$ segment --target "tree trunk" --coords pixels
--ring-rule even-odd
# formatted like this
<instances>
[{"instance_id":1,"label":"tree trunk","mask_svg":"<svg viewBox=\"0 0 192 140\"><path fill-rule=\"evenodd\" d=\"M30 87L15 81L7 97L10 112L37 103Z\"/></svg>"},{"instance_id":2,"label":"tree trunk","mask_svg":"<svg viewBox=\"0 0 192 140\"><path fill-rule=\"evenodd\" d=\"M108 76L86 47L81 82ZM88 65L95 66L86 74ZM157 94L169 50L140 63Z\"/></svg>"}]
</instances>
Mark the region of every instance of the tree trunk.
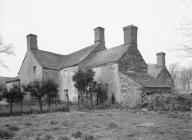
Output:
<instances>
[{"instance_id":1,"label":"tree trunk","mask_svg":"<svg viewBox=\"0 0 192 140\"><path fill-rule=\"evenodd\" d=\"M69 95L67 93L66 97L67 95L67 110L69 113Z\"/></svg>"},{"instance_id":2,"label":"tree trunk","mask_svg":"<svg viewBox=\"0 0 192 140\"><path fill-rule=\"evenodd\" d=\"M57 97L55 97L55 102L54 100L55 106L56 108L57 106Z\"/></svg>"},{"instance_id":3,"label":"tree trunk","mask_svg":"<svg viewBox=\"0 0 192 140\"><path fill-rule=\"evenodd\" d=\"M51 103L49 99L48 103L48 107L50 111L51 105Z\"/></svg>"},{"instance_id":4,"label":"tree trunk","mask_svg":"<svg viewBox=\"0 0 192 140\"><path fill-rule=\"evenodd\" d=\"M78 93L78 106L81 111L80 100L80 95Z\"/></svg>"},{"instance_id":5,"label":"tree trunk","mask_svg":"<svg viewBox=\"0 0 192 140\"><path fill-rule=\"evenodd\" d=\"M13 102L8 103L10 104L10 114L14 113L13 112Z\"/></svg>"},{"instance_id":6,"label":"tree trunk","mask_svg":"<svg viewBox=\"0 0 192 140\"><path fill-rule=\"evenodd\" d=\"M90 96L92 97L90 97L91 99L90 98L91 102L91 108L93 109L94 108L93 101L93 95L92 92Z\"/></svg>"},{"instance_id":7,"label":"tree trunk","mask_svg":"<svg viewBox=\"0 0 192 140\"><path fill-rule=\"evenodd\" d=\"M42 103L41 99L38 99L40 112L42 112Z\"/></svg>"},{"instance_id":8,"label":"tree trunk","mask_svg":"<svg viewBox=\"0 0 192 140\"><path fill-rule=\"evenodd\" d=\"M20 105L20 111L22 114L23 110L23 102L21 100Z\"/></svg>"}]
</instances>

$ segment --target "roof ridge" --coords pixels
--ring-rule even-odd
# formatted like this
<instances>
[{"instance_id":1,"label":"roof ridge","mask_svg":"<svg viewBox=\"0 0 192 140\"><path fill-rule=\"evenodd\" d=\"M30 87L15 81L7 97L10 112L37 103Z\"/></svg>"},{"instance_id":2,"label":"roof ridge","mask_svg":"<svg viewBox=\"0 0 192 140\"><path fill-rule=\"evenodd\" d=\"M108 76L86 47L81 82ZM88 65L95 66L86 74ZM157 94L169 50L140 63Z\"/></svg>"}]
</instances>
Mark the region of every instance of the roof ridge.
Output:
<instances>
[{"instance_id":1,"label":"roof ridge","mask_svg":"<svg viewBox=\"0 0 192 140\"><path fill-rule=\"evenodd\" d=\"M60 54L48 51L37 49L33 49L31 50L41 51L54 54L57 55L63 56L67 56L68 55Z\"/></svg>"},{"instance_id":2,"label":"roof ridge","mask_svg":"<svg viewBox=\"0 0 192 140\"><path fill-rule=\"evenodd\" d=\"M84 47L74 52L70 53L65 56L68 56L74 54L77 52L82 51L84 49L90 48L94 46L95 48L95 44L96 45L100 44L97 42L93 44L86 47Z\"/></svg>"}]
</instances>

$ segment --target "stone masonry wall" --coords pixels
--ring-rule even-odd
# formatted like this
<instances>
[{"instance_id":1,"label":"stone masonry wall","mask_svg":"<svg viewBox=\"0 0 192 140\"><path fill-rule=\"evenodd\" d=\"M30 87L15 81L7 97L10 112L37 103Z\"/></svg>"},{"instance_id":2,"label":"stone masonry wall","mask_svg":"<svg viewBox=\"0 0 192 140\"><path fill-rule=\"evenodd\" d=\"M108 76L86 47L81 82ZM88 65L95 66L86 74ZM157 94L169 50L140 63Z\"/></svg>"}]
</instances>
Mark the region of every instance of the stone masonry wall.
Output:
<instances>
[{"instance_id":1,"label":"stone masonry wall","mask_svg":"<svg viewBox=\"0 0 192 140\"><path fill-rule=\"evenodd\" d=\"M54 81L55 83L59 85L59 71L50 69L43 69L42 74L43 72L42 76L42 80L45 81L49 80L49 79Z\"/></svg>"},{"instance_id":2,"label":"stone masonry wall","mask_svg":"<svg viewBox=\"0 0 192 140\"><path fill-rule=\"evenodd\" d=\"M30 83L31 82L35 80L40 80L41 82L42 78L42 68L39 64L34 56L31 51L28 50L27 52L24 60L18 75L20 80L21 85ZM33 67L35 66L36 68L36 72L33 71Z\"/></svg>"},{"instance_id":3,"label":"stone masonry wall","mask_svg":"<svg viewBox=\"0 0 192 140\"><path fill-rule=\"evenodd\" d=\"M141 103L142 97L141 99L142 91L142 86L137 83L130 78L126 75L125 75L120 72L119 71L120 85L120 101L121 101L120 103L124 106L135 107L139 104Z\"/></svg>"},{"instance_id":4,"label":"stone masonry wall","mask_svg":"<svg viewBox=\"0 0 192 140\"><path fill-rule=\"evenodd\" d=\"M59 76L59 95L61 100L65 101L66 100L65 96L66 98L66 92L68 91L69 96L69 100L75 102L77 101L77 97L78 93L77 89L74 86L74 81L73 83L72 78L76 71L77 73L78 69L78 66L74 66L72 67L66 68L61 70Z\"/></svg>"},{"instance_id":5,"label":"stone masonry wall","mask_svg":"<svg viewBox=\"0 0 192 140\"><path fill-rule=\"evenodd\" d=\"M120 71L125 74L127 73L127 71L143 72L147 72L147 69L148 67L141 55L139 51L136 46L130 46L128 49L128 50L122 57L119 61L118 63L119 65L119 71Z\"/></svg>"},{"instance_id":6,"label":"stone masonry wall","mask_svg":"<svg viewBox=\"0 0 192 140\"><path fill-rule=\"evenodd\" d=\"M162 68L162 69L160 73L157 78L158 79L165 83L168 83L172 88L174 85L174 83L170 76L168 71L166 67Z\"/></svg>"},{"instance_id":7,"label":"stone masonry wall","mask_svg":"<svg viewBox=\"0 0 192 140\"><path fill-rule=\"evenodd\" d=\"M113 92L115 94L115 98L119 103L120 99L119 97L120 91L119 83L118 70L118 64L107 64L109 65L100 66L102 67L97 67L93 69L95 71L95 75L94 79L99 83L102 83L103 85L107 84L108 91L107 95L108 93L108 98L109 100Z\"/></svg>"}]
</instances>

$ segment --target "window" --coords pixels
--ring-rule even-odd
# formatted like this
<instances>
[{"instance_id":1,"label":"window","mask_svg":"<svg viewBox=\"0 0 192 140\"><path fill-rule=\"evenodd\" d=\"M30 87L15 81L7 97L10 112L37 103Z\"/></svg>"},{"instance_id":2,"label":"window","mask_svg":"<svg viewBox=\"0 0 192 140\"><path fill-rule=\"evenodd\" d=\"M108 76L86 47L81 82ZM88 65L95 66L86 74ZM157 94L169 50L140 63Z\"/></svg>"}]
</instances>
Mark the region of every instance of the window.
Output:
<instances>
[{"instance_id":1,"label":"window","mask_svg":"<svg viewBox=\"0 0 192 140\"><path fill-rule=\"evenodd\" d=\"M34 66L33 69L33 73L36 73L36 66Z\"/></svg>"}]
</instances>

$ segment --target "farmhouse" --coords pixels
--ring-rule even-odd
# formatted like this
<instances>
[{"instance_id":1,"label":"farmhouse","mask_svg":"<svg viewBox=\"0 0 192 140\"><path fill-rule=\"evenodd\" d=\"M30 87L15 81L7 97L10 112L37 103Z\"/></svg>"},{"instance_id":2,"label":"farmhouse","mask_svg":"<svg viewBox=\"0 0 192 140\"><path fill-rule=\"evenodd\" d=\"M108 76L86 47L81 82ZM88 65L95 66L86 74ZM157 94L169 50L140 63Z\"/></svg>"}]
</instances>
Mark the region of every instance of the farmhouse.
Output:
<instances>
[{"instance_id":1,"label":"farmhouse","mask_svg":"<svg viewBox=\"0 0 192 140\"><path fill-rule=\"evenodd\" d=\"M65 94L68 93L71 101L77 100L77 96L78 92L73 84L72 77L78 69L83 69L92 68L95 72L95 80L98 82L106 85L108 90L108 98L114 93L116 101L124 105L133 107L137 105L146 94L159 93L170 93L173 85L173 82L165 65L165 52L157 53L157 64L147 64L144 60L138 49L139 47L137 44L137 27L133 25L130 25L123 28L124 37L124 41L122 45L108 49L106 48L105 43L104 28L98 27L94 29L94 40L93 44L75 52L67 55L57 54L50 52L44 51L39 49L37 43L37 36L32 34L27 35L27 51L18 74L18 78L21 85L27 84L35 80L45 81L51 79L55 81L59 86L59 95L61 100L65 100Z\"/></svg>"}]
</instances>

